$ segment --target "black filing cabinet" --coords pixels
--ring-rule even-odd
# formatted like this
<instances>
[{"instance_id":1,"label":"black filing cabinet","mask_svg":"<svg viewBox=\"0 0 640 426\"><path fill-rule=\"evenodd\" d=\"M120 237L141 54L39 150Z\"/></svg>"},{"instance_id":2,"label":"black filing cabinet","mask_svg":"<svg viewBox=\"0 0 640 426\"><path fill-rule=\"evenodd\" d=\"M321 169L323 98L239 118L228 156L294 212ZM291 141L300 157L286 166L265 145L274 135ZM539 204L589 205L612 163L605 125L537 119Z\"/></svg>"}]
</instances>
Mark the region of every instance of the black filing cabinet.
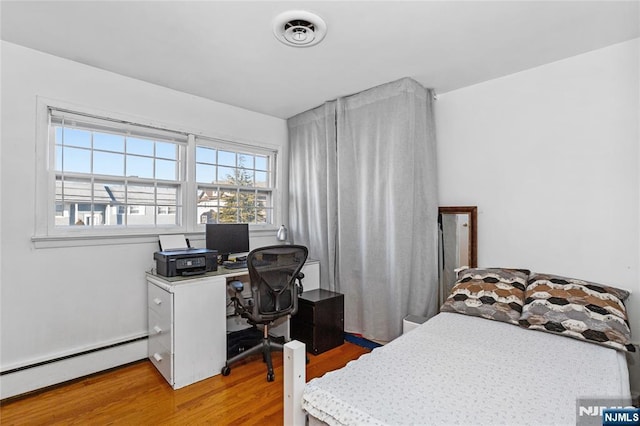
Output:
<instances>
[{"instance_id":1,"label":"black filing cabinet","mask_svg":"<svg viewBox=\"0 0 640 426\"><path fill-rule=\"evenodd\" d=\"M305 343L307 351L316 355L341 345L344 343L344 295L342 294L322 289L305 291L299 296L298 311L290 320L291 338Z\"/></svg>"}]
</instances>

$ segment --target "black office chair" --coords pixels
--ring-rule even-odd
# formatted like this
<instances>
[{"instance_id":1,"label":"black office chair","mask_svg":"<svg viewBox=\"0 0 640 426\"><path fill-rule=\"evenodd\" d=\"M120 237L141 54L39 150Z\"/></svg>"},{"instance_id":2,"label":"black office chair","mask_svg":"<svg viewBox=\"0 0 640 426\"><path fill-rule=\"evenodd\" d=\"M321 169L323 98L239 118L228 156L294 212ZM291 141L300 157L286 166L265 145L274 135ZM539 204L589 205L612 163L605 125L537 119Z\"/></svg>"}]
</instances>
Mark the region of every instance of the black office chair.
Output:
<instances>
[{"instance_id":1,"label":"black office chair","mask_svg":"<svg viewBox=\"0 0 640 426\"><path fill-rule=\"evenodd\" d=\"M237 295L231 298L237 314L244 318L255 327L263 324L263 338L261 343L238 354L227 360L221 372L224 377L231 373L230 365L253 354L261 352L264 360L267 364L267 381L271 382L275 378L273 370L271 351L283 351L283 345L277 342L272 341L268 333L269 327L276 319L295 314L298 308L298 296L302 291L302 279L304 275L300 272L308 256L308 248L298 245L278 245L259 248L250 252L247 257L247 265L250 275L252 299L245 301L242 295L243 287L238 281L234 286Z\"/></svg>"}]
</instances>

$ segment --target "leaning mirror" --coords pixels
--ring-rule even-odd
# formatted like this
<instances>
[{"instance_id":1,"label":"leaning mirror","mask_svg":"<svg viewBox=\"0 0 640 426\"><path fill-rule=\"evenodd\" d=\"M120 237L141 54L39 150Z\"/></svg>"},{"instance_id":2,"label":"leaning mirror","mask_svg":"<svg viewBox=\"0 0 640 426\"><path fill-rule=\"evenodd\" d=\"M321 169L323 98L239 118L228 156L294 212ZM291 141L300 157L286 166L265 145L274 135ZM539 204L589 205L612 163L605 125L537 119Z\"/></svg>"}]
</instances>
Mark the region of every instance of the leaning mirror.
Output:
<instances>
[{"instance_id":1,"label":"leaning mirror","mask_svg":"<svg viewBox=\"0 0 640 426\"><path fill-rule=\"evenodd\" d=\"M439 274L440 278L439 305L445 300L456 280L456 269L466 266L471 267L477 267L477 206L453 206L451 207L439 207L438 223L439 227Z\"/></svg>"}]
</instances>

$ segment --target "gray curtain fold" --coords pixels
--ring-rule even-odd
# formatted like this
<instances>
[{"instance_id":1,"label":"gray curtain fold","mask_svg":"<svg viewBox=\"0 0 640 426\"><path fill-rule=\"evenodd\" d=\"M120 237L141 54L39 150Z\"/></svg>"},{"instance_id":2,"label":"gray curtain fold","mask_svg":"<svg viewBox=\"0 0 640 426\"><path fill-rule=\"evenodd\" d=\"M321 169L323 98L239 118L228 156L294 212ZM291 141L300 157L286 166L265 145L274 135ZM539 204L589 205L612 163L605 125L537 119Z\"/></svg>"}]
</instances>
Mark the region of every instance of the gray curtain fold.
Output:
<instances>
[{"instance_id":1,"label":"gray curtain fold","mask_svg":"<svg viewBox=\"0 0 640 426\"><path fill-rule=\"evenodd\" d=\"M367 338L380 341L389 341L401 334L402 319L409 314L431 317L437 312L438 288L437 224L438 204L436 174L435 134L430 91L410 79L403 79L343 98L289 119L290 141L290 209L291 227L297 242L310 245L310 250L321 252L320 263L326 262L328 277L321 275L322 287L345 293L345 330L361 334ZM297 182L307 177L311 182Z\"/></svg>"},{"instance_id":2,"label":"gray curtain fold","mask_svg":"<svg viewBox=\"0 0 640 426\"><path fill-rule=\"evenodd\" d=\"M337 219L336 142L335 113L336 102L332 101L312 110L301 113L288 120L289 142L289 216L291 237L295 243L309 247L309 258L320 260L320 287L337 292L335 274Z\"/></svg>"}]
</instances>

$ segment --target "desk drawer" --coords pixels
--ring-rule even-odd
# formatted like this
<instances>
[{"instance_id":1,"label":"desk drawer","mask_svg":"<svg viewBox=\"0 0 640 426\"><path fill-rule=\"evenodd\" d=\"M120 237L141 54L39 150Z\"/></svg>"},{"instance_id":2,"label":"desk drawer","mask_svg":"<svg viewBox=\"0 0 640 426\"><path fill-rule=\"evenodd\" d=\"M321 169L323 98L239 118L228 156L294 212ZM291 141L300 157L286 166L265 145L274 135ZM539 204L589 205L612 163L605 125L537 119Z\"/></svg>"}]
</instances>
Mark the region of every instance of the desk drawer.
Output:
<instances>
[{"instance_id":1,"label":"desk drawer","mask_svg":"<svg viewBox=\"0 0 640 426\"><path fill-rule=\"evenodd\" d=\"M155 311L159 316L171 318L172 312L172 294L151 283L148 283L148 305L149 309Z\"/></svg>"},{"instance_id":2,"label":"desk drawer","mask_svg":"<svg viewBox=\"0 0 640 426\"><path fill-rule=\"evenodd\" d=\"M172 329L171 318L168 316L161 316L152 309L148 309L149 341L153 340L158 342L170 351L173 349L172 338Z\"/></svg>"},{"instance_id":3,"label":"desk drawer","mask_svg":"<svg viewBox=\"0 0 640 426\"><path fill-rule=\"evenodd\" d=\"M168 348L161 343L161 339L157 339L150 336L148 343L149 358L156 368L167 381L167 382L173 386L174 382L173 375L173 355Z\"/></svg>"}]
</instances>

